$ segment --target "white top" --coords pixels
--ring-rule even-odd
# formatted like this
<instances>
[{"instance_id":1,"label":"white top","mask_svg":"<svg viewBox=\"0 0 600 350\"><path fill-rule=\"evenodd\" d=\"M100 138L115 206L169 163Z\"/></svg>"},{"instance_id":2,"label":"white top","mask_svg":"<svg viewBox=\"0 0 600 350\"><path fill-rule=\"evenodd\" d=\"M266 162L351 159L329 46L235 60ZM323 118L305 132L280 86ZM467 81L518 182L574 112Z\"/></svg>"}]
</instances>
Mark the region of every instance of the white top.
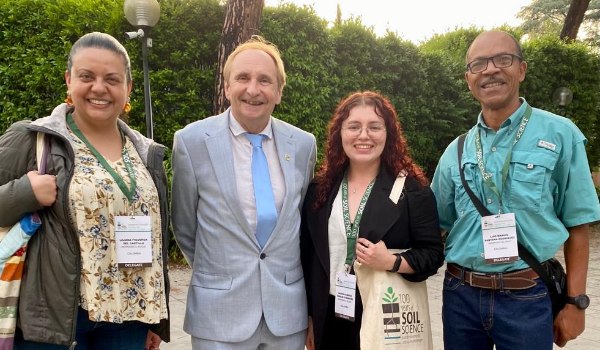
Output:
<instances>
[{"instance_id":1,"label":"white top","mask_svg":"<svg viewBox=\"0 0 600 350\"><path fill-rule=\"evenodd\" d=\"M342 195L342 187L341 185L333 202L331 214L328 221L328 236L329 246L330 268L330 280L329 295L335 295L336 289L336 273L346 271L345 263L347 252L347 240L343 218Z\"/></svg>"}]
</instances>

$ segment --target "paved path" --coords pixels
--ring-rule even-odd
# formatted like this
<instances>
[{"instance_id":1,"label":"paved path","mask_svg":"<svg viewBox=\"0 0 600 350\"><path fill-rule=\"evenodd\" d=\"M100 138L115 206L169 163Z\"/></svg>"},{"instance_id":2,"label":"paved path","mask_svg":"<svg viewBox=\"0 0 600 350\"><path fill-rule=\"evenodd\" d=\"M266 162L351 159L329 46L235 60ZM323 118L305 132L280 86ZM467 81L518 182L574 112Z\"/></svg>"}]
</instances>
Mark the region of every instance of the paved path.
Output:
<instances>
[{"instance_id":1,"label":"paved path","mask_svg":"<svg viewBox=\"0 0 600 350\"><path fill-rule=\"evenodd\" d=\"M590 257L587 292L592 302L586 313L586 329L582 335L575 340L568 343L564 349L571 350L600 350L600 225L595 225L590 246ZM191 269L187 268L174 268L170 269L171 287L170 305L171 309L171 328L172 340L170 344L162 343L161 350L190 350L190 336L182 331L187 291L189 286ZM433 332L434 350L443 350L442 337L441 306L441 295L443 274L445 270L443 266L436 275L427 280L430 304L430 312ZM556 346L555 349L561 349Z\"/></svg>"}]
</instances>

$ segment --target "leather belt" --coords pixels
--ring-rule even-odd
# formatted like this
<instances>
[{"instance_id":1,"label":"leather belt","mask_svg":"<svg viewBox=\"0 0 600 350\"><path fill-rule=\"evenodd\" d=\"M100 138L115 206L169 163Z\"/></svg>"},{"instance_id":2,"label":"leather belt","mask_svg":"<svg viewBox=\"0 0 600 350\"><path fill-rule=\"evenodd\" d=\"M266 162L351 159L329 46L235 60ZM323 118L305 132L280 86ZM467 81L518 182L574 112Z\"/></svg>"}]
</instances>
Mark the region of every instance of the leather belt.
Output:
<instances>
[{"instance_id":1,"label":"leather belt","mask_svg":"<svg viewBox=\"0 0 600 350\"><path fill-rule=\"evenodd\" d=\"M530 288L536 285L535 279L539 278L538 274L533 269L529 268L512 272L500 273L483 273L471 271L452 263L447 263L447 272L454 277L459 279L471 286L485 289L498 290L522 290Z\"/></svg>"}]
</instances>

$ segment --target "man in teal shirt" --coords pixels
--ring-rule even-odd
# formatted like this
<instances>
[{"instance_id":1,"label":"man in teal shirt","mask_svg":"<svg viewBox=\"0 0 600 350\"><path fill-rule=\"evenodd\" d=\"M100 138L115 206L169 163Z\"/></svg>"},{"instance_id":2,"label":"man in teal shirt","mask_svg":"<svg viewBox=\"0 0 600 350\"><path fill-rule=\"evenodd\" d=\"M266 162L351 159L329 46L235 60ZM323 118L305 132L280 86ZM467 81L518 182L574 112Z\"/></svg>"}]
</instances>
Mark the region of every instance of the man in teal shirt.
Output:
<instances>
[{"instance_id":1,"label":"man in teal shirt","mask_svg":"<svg viewBox=\"0 0 600 350\"><path fill-rule=\"evenodd\" d=\"M553 341L562 346L582 333L585 326L585 310L590 299L585 295L589 252L589 224L600 220L600 206L595 192L585 151L586 138L570 120L530 106L519 94L519 86L525 77L527 65L518 42L506 32L491 31L480 34L473 42L467 53L467 69L465 76L469 89L482 106L476 125L467 133L460 165L457 156L457 140L452 142L441 157L432 182L432 188L436 196L441 228L448 232L445 252L448 263L443 294L444 343L446 350L459 349L504 349L551 350ZM553 322L551 303L545 284L529 266L518 257L516 239L541 262L552 258L563 243L567 274L568 296L573 297ZM493 215L482 218L462 185L460 174L461 165L468 186Z\"/></svg>"}]
</instances>

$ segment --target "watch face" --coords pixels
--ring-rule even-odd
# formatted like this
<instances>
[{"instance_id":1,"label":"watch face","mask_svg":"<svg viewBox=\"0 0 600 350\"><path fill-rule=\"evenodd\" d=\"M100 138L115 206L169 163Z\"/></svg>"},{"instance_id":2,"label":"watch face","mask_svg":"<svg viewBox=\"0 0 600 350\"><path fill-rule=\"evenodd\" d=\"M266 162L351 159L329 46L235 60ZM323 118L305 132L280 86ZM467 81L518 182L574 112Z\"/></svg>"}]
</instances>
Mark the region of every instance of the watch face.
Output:
<instances>
[{"instance_id":1,"label":"watch face","mask_svg":"<svg viewBox=\"0 0 600 350\"><path fill-rule=\"evenodd\" d=\"M588 296L586 295L580 295L576 297L575 298L576 302L576 306L581 309L585 309L589 306L590 302L590 300Z\"/></svg>"},{"instance_id":2,"label":"watch face","mask_svg":"<svg viewBox=\"0 0 600 350\"><path fill-rule=\"evenodd\" d=\"M590 300L588 296L584 294L573 297L570 297L569 303L574 304L577 308L581 309L585 309L589 306L590 302Z\"/></svg>"}]
</instances>

